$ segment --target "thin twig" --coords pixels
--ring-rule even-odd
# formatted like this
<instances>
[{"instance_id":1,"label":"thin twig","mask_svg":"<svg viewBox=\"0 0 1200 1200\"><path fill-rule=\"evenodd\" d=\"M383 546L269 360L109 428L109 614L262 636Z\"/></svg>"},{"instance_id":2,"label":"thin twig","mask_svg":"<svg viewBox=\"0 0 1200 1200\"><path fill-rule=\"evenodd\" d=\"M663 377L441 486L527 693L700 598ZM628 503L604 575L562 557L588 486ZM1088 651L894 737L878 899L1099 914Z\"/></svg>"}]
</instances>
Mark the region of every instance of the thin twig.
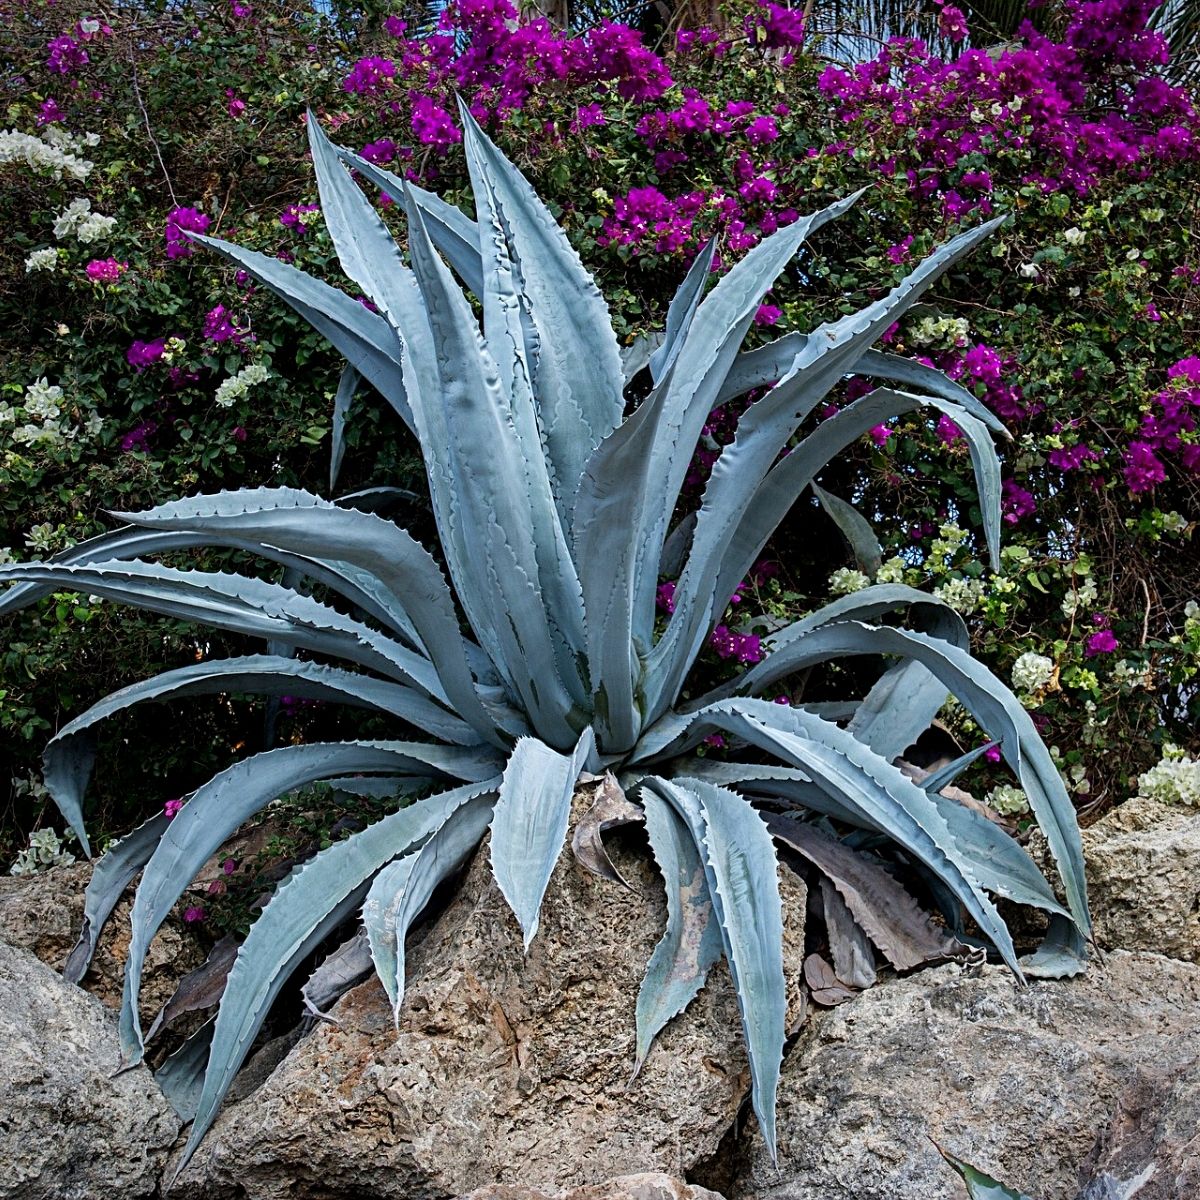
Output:
<instances>
[{"instance_id":1,"label":"thin twig","mask_svg":"<svg viewBox=\"0 0 1200 1200\"><path fill-rule=\"evenodd\" d=\"M1145 606L1141 641L1140 646L1144 648L1148 640L1149 623L1152 603L1149 588L1144 578L1139 578L1139 582L1145 598Z\"/></svg>"},{"instance_id":2,"label":"thin twig","mask_svg":"<svg viewBox=\"0 0 1200 1200\"><path fill-rule=\"evenodd\" d=\"M131 68L131 79L136 101L143 118L147 134L164 177L174 207L178 207L179 203L173 185L172 181L162 156L159 144L153 133L148 112L144 103L140 90L135 56L131 45L129 51L129 60Z\"/></svg>"}]
</instances>

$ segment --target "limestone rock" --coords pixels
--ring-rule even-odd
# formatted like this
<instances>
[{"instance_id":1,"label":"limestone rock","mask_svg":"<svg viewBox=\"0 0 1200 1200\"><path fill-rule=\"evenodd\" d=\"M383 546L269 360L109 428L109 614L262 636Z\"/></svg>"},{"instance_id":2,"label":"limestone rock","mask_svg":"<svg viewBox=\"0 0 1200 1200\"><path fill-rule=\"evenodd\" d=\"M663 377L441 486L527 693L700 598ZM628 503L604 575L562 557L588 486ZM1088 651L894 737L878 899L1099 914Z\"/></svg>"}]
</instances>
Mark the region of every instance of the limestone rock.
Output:
<instances>
[{"instance_id":1,"label":"limestone rock","mask_svg":"<svg viewBox=\"0 0 1200 1200\"><path fill-rule=\"evenodd\" d=\"M99 1196L130 1198L155 1196L161 1169L181 1124L144 1067L114 1076L120 1062L115 1017L92 997L65 981L30 953L0 942L0 1165L0 1200L91 1200Z\"/></svg>"},{"instance_id":2,"label":"limestone rock","mask_svg":"<svg viewBox=\"0 0 1200 1200\"><path fill-rule=\"evenodd\" d=\"M1135 797L1115 809L1082 833L1089 891L1098 942L1104 947L1145 950L1200 964L1200 809Z\"/></svg>"},{"instance_id":3,"label":"limestone rock","mask_svg":"<svg viewBox=\"0 0 1200 1200\"><path fill-rule=\"evenodd\" d=\"M397 1034L382 988L374 978L348 993L333 1010L339 1025L323 1025L297 1046L250 1100L226 1109L171 1195L207 1200L228 1196L256 1200L323 1198L439 1200L494 1183L552 1193L631 1172L662 1171L681 1177L699 1159L713 1152L749 1090L737 1004L723 962L685 1013L664 1031L636 1080L632 1080L636 995L648 958L666 922L663 886L640 833L624 832L608 841L614 863L633 891L584 873L565 851L550 882L537 935L526 959L516 922L492 880L487 847L478 854L456 898L409 955L409 985ZM793 875L787 888L791 974L799 975L805 889Z\"/></svg>"},{"instance_id":4,"label":"limestone rock","mask_svg":"<svg viewBox=\"0 0 1200 1200\"><path fill-rule=\"evenodd\" d=\"M719 1194L703 1187L690 1185L675 1178L656 1171L618 1177L605 1182L562 1191L548 1192L522 1185L488 1185L473 1192L461 1200L722 1200Z\"/></svg>"},{"instance_id":5,"label":"limestone rock","mask_svg":"<svg viewBox=\"0 0 1200 1200\"><path fill-rule=\"evenodd\" d=\"M29 951L59 972L76 943L82 924L84 893L91 876L92 864L84 862L21 877L0 876L0 939ZM149 1022L174 991L179 978L205 961L205 951L194 934L174 918L168 920L150 945L143 979L140 1008L144 1022ZM132 887L118 904L103 931L91 965L81 985L111 1008L120 1007L124 966L130 938L129 914L132 904Z\"/></svg>"},{"instance_id":6,"label":"limestone rock","mask_svg":"<svg viewBox=\"0 0 1200 1200\"><path fill-rule=\"evenodd\" d=\"M726 1176L701 1179L737 1200L961 1200L962 1185L940 1158L931 1140L1009 1185L1042 1200L1076 1200L1096 1138L1116 1112L1119 1097L1147 1063L1169 1072L1200 1056L1200 968L1151 954L1116 952L1074 981L1033 982L1024 990L1001 968L988 968L973 978L952 964L883 984L807 1023L784 1063L778 1114L779 1169L773 1167L757 1129L752 1129ZM1162 1191L1178 1200L1200 1192ZM1169 1136L1184 1144L1186 1130Z\"/></svg>"}]
</instances>

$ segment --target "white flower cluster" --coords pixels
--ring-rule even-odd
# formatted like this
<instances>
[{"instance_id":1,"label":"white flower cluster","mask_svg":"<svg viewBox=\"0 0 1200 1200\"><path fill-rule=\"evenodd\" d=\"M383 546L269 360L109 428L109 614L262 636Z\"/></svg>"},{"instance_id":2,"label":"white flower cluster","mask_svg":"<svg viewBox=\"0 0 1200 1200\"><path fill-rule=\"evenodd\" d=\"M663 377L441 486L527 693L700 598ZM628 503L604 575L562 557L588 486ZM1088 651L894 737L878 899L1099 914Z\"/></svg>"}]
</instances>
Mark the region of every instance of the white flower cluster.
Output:
<instances>
[{"instance_id":1,"label":"white flower cluster","mask_svg":"<svg viewBox=\"0 0 1200 1200\"><path fill-rule=\"evenodd\" d=\"M57 446L76 439L81 432L94 438L103 426L103 419L96 413L89 414L82 426L73 426L62 420L63 388L50 384L44 376L27 387L19 407L0 400L0 427L13 426L11 435L13 442L21 445L38 446Z\"/></svg>"},{"instance_id":2,"label":"white flower cluster","mask_svg":"<svg viewBox=\"0 0 1200 1200\"><path fill-rule=\"evenodd\" d=\"M833 595L847 595L866 588L870 583L869 577L862 572L851 568L839 568L829 578L829 588Z\"/></svg>"},{"instance_id":3,"label":"white flower cluster","mask_svg":"<svg viewBox=\"0 0 1200 1200\"><path fill-rule=\"evenodd\" d=\"M1093 577L1088 573L1077 587L1073 585L1072 591L1064 598L1061 607L1062 614L1068 619L1073 618L1080 609L1086 609L1094 603L1098 595L1097 585Z\"/></svg>"},{"instance_id":4,"label":"white flower cluster","mask_svg":"<svg viewBox=\"0 0 1200 1200\"><path fill-rule=\"evenodd\" d=\"M1029 812L1030 808L1027 796L1023 790L1011 785L999 785L990 791L986 797L986 803L998 813L1005 816L1021 815Z\"/></svg>"},{"instance_id":5,"label":"white flower cluster","mask_svg":"<svg viewBox=\"0 0 1200 1200\"><path fill-rule=\"evenodd\" d=\"M1177 803L1200 807L1200 761L1193 759L1177 746L1167 744L1164 748L1164 759L1138 778L1138 796L1168 803Z\"/></svg>"},{"instance_id":6,"label":"white flower cluster","mask_svg":"<svg viewBox=\"0 0 1200 1200\"><path fill-rule=\"evenodd\" d=\"M99 144L99 136L91 133L80 136L71 134L51 124L45 128L40 135L31 135L12 130L0 130L0 165L16 162L24 164L35 174L48 176L56 180L67 178L80 182L85 181L95 164L81 156L83 149Z\"/></svg>"},{"instance_id":7,"label":"white flower cluster","mask_svg":"<svg viewBox=\"0 0 1200 1200\"><path fill-rule=\"evenodd\" d=\"M876 574L876 583L883 584L901 584L905 582L908 565L902 557L896 556L883 562Z\"/></svg>"},{"instance_id":8,"label":"white flower cluster","mask_svg":"<svg viewBox=\"0 0 1200 1200\"><path fill-rule=\"evenodd\" d=\"M55 238L60 240L73 235L80 243L89 244L108 238L116 224L116 218L92 212L90 199L82 198L73 201L56 217L53 228Z\"/></svg>"},{"instance_id":9,"label":"white flower cluster","mask_svg":"<svg viewBox=\"0 0 1200 1200\"><path fill-rule=\"evenodd\" d=\"M943 523L938 530L939 536L931 542L927 565L928 570L934 574L943 574L950 570L952 561L967 539L967 531L952 523Z\"/></svg>"},{"instance_id":10,"label":"white flower cluster","mask_svg":"<svg viewBox=\"0 0 1200 1200\"><path fill-rule=\"evenodd\" d=\"M59 254L57 248L49 247L36 250L29 254L24 263L26 274L37 271L54 272L58 264Z\"/></svg>"},{"instance_id":11,"label":"white flower cluster","mask_svg":"<svg viewBox=\"0 0 1200 1200\"><path fill-rule=\"evenodd\" d=\"M74 856L63 847L55 830L48 828L34 832L31 836L29 846L20 852L10 870L10 875L19 876L34 874L53 866L68 865L75 862Z\"/></svg>"},{"instance_id":12,"label":"white flower cluster","mask_svg":"<svg viewBox=\"0 0 1200 1200\"><path fill-rule=\"evenodd\" d=\"M947 349L965 346L969 338L970 328L969 322L964 318L954 318L934 316L930 315L923 318L910 329L908 336L909 341L918 346L934 346Z\"/></svg>"},{"instance_id":13,"label":"white flower cluster","mask_svg":"<svg viewBox=\"0 0 1200 1200\"><path fill-rule=\"evenodd\" d=\"M1122 658L1113 663L1112 672L1112 679L1119 684L1132 690L1138 688L1152 690L1154 686L1154 673L1152 665L1148 663L1136 664Z\"/></svg>"},{"instance_id":14,"label":"white flower cluster","mask_svg":"<svg viewBox=\"0 0 1200 1200\"><path fill-rule=\"evenodd\" d=\"M966 578L951 578L933 589L934 596L963 615L969 615L978 609L983 598L985 586L982 580Z\"/></svg>"},{"instance_id":15,"label":"white flower cluster","mask_svg":"<svg viewBox=\"0 0 1200 1200\"><path fill-rule=\"evenodd\" d=\"M251 364L238 371L236 375L226 378L218 387L215 397L216 404L221 407L229 407L246 394L251 386L265 381L271 374L262 364Z\"/></svg>"},{"instance_id":16,"label":"white flower cluster","mask_svg":"<svg viewBox=\"0 0 1200 1200\"><path fill-rule=\"evenodd\" d=\"M1014 663L1011 677L1013 688L1019 695L1030 696L1039 692L1050 682L1054 671L1054 663L1050 658L1033 652L1024 652Z\"/></svg>"}]
</instances>

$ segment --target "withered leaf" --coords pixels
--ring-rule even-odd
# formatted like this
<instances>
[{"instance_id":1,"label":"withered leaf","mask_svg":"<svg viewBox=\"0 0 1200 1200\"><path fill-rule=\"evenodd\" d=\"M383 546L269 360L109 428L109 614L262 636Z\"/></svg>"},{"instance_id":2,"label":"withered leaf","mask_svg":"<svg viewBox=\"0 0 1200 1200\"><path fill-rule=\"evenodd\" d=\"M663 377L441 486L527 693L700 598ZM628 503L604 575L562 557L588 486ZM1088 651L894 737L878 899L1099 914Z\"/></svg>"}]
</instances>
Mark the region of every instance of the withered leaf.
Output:
<instances>
[{"instance_id":1,"label":"withered leaf","mask_svg":"<svg viewBox=\"0 0 1200 1200\"><path fill-rule=\"evenodd\" d=\"M571 837L571 848L576 861L592 874L633 889L614 867L604 846L602 834L608 829L645 820L642 809L630 802L612 773L607 771L600 781L593 803L577 822Z\"/></svg>"},{"instance_id":2,"label":"withered leaf","mask_svg":"<svg viewBox=\"0 0 1200 1200\"><path fill-rule=\"evenodd\" d=\"M873 948L865 933L855 920L847 905L828 878L820 878L820 891L834 971L841 982L861 990L871 987L877 981Z\"/></svg>"},{"instance_id":3,"label":"withered leaf","mask_svg":"<svg viewBox=\"0 0 1200 1200\"><path fill-rule=\"evenodd\" d=\"M814 1003L827 1007L832 1007L851 999L858 994L857 990L844 984L837 976L832 966L821 955L813 953L806 958L804 964L804 975Z\"/></svg>"},{"instance_id":4,"label":"withered leaf","mask_svg":"<svg viewBox=\"0 0 1200 1200\"><path fill-rule=\"evenodd\" d=\"M858 924L896 970L910 970L925 963L965 957L970 950L933 921L906 889L881 867L808 824L774 814L764 814L764 819L775 838L807 859L831 881Z\"/></svg>"},{"instance_id":5,"label":"withered leaf","mask_svg":"<svg viewBox=\"0 0 1200 1200\"><path fill-rule=\"evenodd\" d=\"M170 1026L184 1014L214 1007L221 999L229 972L233 965L240 943L233 935L226 935L213 946L203 964L186 975L179 981L175 991L157 1015L146 1037L147 1041Z\"/></svg>"}]
</instances>

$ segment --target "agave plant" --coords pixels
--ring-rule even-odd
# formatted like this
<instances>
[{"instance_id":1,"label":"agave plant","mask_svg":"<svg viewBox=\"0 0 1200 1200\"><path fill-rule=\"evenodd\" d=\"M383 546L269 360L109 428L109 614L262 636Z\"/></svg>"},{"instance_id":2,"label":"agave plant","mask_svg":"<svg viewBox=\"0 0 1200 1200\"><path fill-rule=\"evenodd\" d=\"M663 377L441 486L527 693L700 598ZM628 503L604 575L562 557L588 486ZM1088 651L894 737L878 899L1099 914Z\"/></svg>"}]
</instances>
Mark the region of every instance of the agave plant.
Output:
<instances>
[{"instance_id":1,"label":"agave plant","mask_svg":"<svg viewBox=\"0 0 1200 1200\"><path fill-rule=\"evenodd\" d=\"M335 928L361 909L376 969L397 1014L404 998L404 936L440 881L460 867L489 831L493 874L530 946L581 771L611 773L638 803L668 893L668 926L649 963L636 1008L639 1060L724 954L736 987L752 1071L752 1101L766 1141L774 1149L774 1098L785 1037L781 909L773 835L802 827L779 810L821 815L890 839L934 877L1019 977L1022 969L992 897L1004 896L1051 912L1060 956L1090 932L1078 832L1070 801L1027 713L970 654L963 620L934 598L903 586L873 585L774 633L759 664L686 706L679 698L708 635L779 522L832 458L881 421L923 408L950 415L969 441L993 561L1000 527L996 419L968 392L932 369L870 348L934 281L997 226L995 221L954 238L863 311L745 352L740 347L765 292L812 232L849 209L855 195L773 233L708 289L714 248L700 253L671 304L663 336L620 351L603 298L544 204L463 109L465 146L477 211L474 219L309 130L323 214L343 269L378 311L277 260L201 237L305 315L349 360L336 403L335 471L346 407L362 379L389 400L421 445L440 545L439 559L356 497L340 503L277 487L196 497L125 516L129 524L46 562L3 566L2 612L64 587L269 640L268 653L189 665L114 693L63 727L45 751L45 783L86 850L82 801L94 758L88 734L98 721L142 701L218 692L315 697L380 711L420 731L419 740L290 745L248 757L198 788L171 822L155 817L98 862L88 896L84 936L68 970L78 979L117 895L140 869L119 1028L129 1061L143 1057L138 994L148 944L197 872L237 827L283 793L314 782L361 775L417 800L305 862L278 889L241 945L212 1028L163 1069L164 1082L203 1073L186 1156L199 1144L284 981ZM893 763L932 720L952 692L996 741L1027 794L1059 868L1064 904L1017 843L978 813L940 795L947 772L919 787ZM889 663L865 698L838 710L783 706L756 698L793 671L863 654ZM690 459L712 407L766 384L718 459L695 517L669 528ZM192 546L236 547L319 587L323 600L266 579L162 566L153 556ZM804 420L848 374L887 381L792 444ZM387 193L408 215L405 256L347 167ZM656 631L655 589L665 563L680 563L674 614ZM688 753L717 731L745 750L718 763ZM626 384L648 368L646 397L627 412Z\"/></svg>"}]
</instances>

